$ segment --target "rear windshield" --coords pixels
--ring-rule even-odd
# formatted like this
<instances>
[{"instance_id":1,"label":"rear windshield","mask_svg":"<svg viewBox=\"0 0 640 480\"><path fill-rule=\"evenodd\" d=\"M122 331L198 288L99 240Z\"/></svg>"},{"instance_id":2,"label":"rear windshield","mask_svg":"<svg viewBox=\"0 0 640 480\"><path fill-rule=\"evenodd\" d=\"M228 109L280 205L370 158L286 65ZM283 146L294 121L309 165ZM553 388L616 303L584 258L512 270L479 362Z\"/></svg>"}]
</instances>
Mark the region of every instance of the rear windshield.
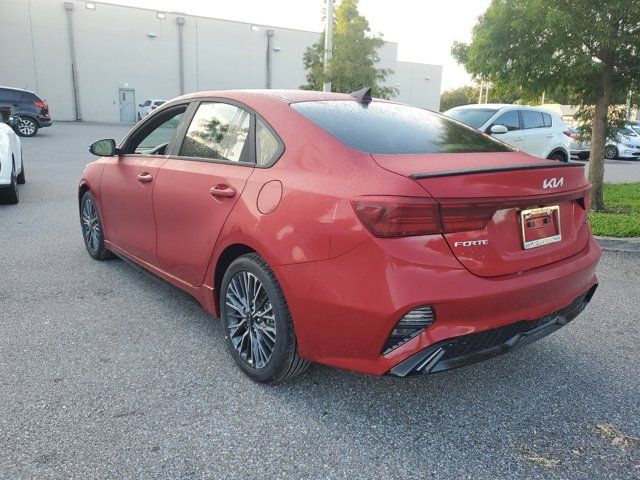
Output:
<instances>
[{"instance_id":1,"label":"rear windshield","mask_svg":"<svg viewBox=\"0 0 640 480\"><path fill-rule=\"evenodd\" d=\"M513 151L510 147L466 126L429 111L409 106L382 102L361 103L354 101L319 101L294 103L292 108L351 148L368 153L393 154L452 153L465 152L498 152Z\"/></svg>"},{"instance_id":2,"label":"rear windshield","mask_svg":"<svg viewBox=\"0 0 640 480\"><path fill-rule=\"evenodd\" d=\"M484 124L498 111L497 109L481 108L456 108L444 112L444 115L459 121L474 128L479 129Z\"/></svg>"}]
</instances>

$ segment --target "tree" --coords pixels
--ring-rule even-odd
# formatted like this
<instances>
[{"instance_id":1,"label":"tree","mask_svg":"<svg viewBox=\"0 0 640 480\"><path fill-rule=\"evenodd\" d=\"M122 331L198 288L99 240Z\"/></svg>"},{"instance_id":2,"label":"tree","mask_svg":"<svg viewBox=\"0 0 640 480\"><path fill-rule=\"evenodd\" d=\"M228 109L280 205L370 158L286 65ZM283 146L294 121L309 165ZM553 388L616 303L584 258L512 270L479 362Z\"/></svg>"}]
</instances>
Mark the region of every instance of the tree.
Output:
<instances>
[{"instance_id":1,"label":"tree","mask_svg":"<svg viewBox=\"0 0 640 480\"><path fill-rule=\"evenodd\" d=\"M319 40L305 51L303 60L306 71L307 84L299 88L310 90L321 90L324 82L329 80L332 84L332 91L336 92L349 93L365 87L371 87L373 95L382 98L389 98L399 93L397 88L382 85L388 75L393 73L392 69L376 68L379 59L377 51L385 43L381 35L371 35L368 21L358 12L358 0L343 0L336 9L334 16L333 57L329 65L328 76L324 71L324 32Z\"/></svg>"},{"instance_id":2,"label":"tree","mask_svg":"<svg viewBox=\"0 0 640 480\"><path fill-rule=\"evenodd\" d=\"M589 180L593 184L592 209L604 210L603 188L604 166L604 150L607 134L608 115L611 105L625 102L629 91L634 90L635 79L640 73L640 0L494 0L473 29L472 41L469 45L455 43L451 53L474 76L490 82L499 89L521 92L523 98L538 98L545 91L553 91L567 96L571 103L578 106L581 117L591 124L591 154Z\"/></svg>"},{"instance_id":3,"label":"tree","mask_svg":"<svg viewBox=\"0 0 640 480\"><path fill-rule=\"evenodd\" d=\"M440 111L444 112L449 109L459 106L478 103L480 90L478 86L465 86L447 90L441 94ZM515 93L499 92L492 88L489 89L488 103L515 103L519 101L519 96ZM483 102L487 91L483 90Z\"/></svg>"}]
</instances>

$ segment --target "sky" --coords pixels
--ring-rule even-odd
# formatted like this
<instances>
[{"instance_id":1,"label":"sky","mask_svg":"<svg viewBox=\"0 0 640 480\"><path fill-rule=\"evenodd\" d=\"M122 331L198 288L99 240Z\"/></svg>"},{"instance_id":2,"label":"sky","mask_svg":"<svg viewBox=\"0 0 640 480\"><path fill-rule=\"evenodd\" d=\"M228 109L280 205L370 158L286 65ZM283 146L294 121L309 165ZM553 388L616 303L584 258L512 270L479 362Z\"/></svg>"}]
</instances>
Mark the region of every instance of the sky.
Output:
<instances>
[{"instance_id":1,"label":"sky","mask_svg":"<svg viewBox=\"0 0 640 480\"><path fill-rule=\"evenodd\" d=\"M398 60L443 65L442 91L471 83L470 76L451 57L450 50L454 41L470 42L472 29L477 19L488 7L490 0L360 0L359 11L369 21L372 32L382 34L385 40L398 43ZM171 11L280 27L319 31L323 30L322 11L325 0L105 0L109 2L171 12Z\"/></svg>"}]
</instances>

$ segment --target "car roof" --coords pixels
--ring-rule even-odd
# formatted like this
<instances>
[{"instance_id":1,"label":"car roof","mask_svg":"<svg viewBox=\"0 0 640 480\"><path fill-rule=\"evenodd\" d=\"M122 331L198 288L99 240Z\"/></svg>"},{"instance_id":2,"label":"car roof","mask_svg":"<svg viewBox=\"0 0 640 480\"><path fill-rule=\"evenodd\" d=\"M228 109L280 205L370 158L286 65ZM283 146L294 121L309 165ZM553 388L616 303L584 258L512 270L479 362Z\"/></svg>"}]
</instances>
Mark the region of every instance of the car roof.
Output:
<instances>
[{"instance_id":1,"label":"car roof","mask_svg":"<svg viewBox=\"0 0 640 480\"><path fill-rule=\"evenodd\" d=\"M20 92L24 92L36 94L33 91L24 89L16 88L17 87L1 86L0 84L0 89L11 90Z\"/></svg>"},{"instance_id":2,"label":"car roof","mask_svg":"<svg viewBox=\"0 0 640 480\"><path fill-rule=\"evenodd\" d=\"M244 90L236 90L204 91L180 96L171 101L189 100L201 98L220 97L234 100L243 101L258 97L265 99L269 99L275 102L292 103L310 101L346 100L356 101L358 100L349 94L303 90L267 89L248 89Z\"/></svg>"}]
</instances>

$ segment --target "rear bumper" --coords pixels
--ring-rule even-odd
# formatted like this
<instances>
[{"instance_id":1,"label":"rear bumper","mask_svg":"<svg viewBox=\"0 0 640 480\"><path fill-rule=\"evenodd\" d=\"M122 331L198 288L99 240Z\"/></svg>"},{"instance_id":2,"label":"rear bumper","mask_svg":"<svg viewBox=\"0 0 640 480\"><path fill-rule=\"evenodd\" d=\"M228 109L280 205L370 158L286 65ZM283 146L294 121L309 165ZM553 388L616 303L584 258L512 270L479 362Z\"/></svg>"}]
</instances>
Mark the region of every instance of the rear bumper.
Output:
<instances>
[{"instance_id":1,"label":"rear bumper","mask_svg":"<svg viewBox=\"0 0 640 480\"><path fill-rule=\"evenodd\" d=\"M286 295L295 325L300 355L305 359L346 369L380 375L388 372L409 358L431 346L458 337L499 328L522 321L534 321L568 306L578 297L591 289L597 281L595 270L602 251L592 235L582 251L564 260L518 274L495 277L480 277L471 273L458 262L442 237L434 235L430 237L412 237L388 240L371 239L343 255L329 260L273 267ZM436 313L436 321L421 333L386 355L382 354L385 342L401 317L411 310L422 305L432 305Z\"/></svg>"},{"instance_id":2,"label":"rear bumper","mask_svg":"<svg viewBox=\"0 0 640 480\"><path fill-rule=\"evenodd\" d=\"M471 364L494 357L529 344L550 334L564 326L579 315L588 304L596 290L598 284L594 284L589 290L575 299L571 304L548 315L534 320L526 320L494 329L456 337L436 343L418 352L394 367L388 373L394 376L403 377L412 375L434 373Z\"/></svg>"},{"instance_id":3,"label":"rear bumper","mask_svg":"<svg viewBox=\"0 0 640 480\"><path fill-rule=\"evenodd\" d=\"M52 121L50 118L46 118L38 117L38 123L40 128L48 127L52 125Z\"/></svg>"}]
</instances>

